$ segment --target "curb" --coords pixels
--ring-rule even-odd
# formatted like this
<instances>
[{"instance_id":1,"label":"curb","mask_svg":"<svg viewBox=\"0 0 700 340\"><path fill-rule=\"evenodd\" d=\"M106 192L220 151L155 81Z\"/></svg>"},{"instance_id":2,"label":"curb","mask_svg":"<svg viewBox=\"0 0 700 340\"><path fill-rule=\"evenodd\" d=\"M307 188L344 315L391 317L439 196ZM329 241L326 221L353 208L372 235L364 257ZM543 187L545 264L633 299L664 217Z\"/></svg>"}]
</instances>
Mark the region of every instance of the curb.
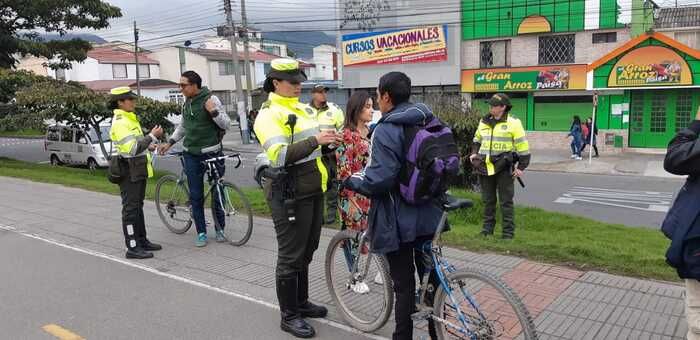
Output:
<instances>
[{"instance_id":1,"label":"curb","mask_svg":"<svg viewBox=\"0 0 700 340\"><path fill-rule=\"evenodd\" d=\"M4 138L21 139L39 140L45 138L45 136L41 135L39 136L0 136L0 138Z\"/></svg>"}]
</instances>

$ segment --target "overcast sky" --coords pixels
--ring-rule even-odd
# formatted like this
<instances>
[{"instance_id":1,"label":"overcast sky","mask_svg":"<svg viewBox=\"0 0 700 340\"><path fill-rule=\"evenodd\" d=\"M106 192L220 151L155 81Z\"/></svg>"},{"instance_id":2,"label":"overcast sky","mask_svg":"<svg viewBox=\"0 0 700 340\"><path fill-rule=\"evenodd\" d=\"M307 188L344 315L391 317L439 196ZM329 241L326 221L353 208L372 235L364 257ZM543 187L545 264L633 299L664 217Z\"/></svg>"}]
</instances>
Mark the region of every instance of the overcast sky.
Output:
<instances>
[{"instance_id":1,"label":"overcast sky","mask_svg":"<svg viewBox=\"0 0 700 340\"><path fill-rule=\"evenodd\" d=\"M214 30L207 30L207 27L226 22L223 10L223 0L108 0L106 1L121 8L123 17L112 22L109 29L90 33L96 33L107 40L133 41L133 21L136 20L141 32L142 47L157 48L166 44L181 43L189 38L193 40L206 34L215 35ZM268 23L289 20L313 20L334 18L335 0L246 0L249 22L259 29L271 30L313 29L326 30L334 29L336 22L297 23ZM655 0L660 6L689 5L700 5L700 0ZM234 20L238 22L240 18L240 1L232 0L234 9ZM429 0L433 3L443 1L443 7L446 0ZM420 2L423 0L404 0L404 2ZM170 35L176 36L164 38Z\"/></svg>"}]
</instances>

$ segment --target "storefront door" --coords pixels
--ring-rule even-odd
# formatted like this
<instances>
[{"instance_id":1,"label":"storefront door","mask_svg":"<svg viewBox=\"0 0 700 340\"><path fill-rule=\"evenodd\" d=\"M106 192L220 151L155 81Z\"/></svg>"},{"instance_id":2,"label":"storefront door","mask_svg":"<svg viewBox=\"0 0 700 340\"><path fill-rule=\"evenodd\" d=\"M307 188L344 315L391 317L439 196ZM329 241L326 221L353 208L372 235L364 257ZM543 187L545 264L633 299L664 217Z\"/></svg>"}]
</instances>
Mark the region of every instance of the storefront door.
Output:
<instances>
[{"instance_id":1,"label":"storefront door","mask_svg":"<svg viewBox=\"0 0 700 340\"><path fill-rule=\"evenodd\" d=\"M635 90L631 92L630 113L630 138L629 143L630 147L653 148L665 148L676 132L688 126L694 117L693 107L697 107L698 97L696 91L682 90Z\"/></svg>"}]
</instances>

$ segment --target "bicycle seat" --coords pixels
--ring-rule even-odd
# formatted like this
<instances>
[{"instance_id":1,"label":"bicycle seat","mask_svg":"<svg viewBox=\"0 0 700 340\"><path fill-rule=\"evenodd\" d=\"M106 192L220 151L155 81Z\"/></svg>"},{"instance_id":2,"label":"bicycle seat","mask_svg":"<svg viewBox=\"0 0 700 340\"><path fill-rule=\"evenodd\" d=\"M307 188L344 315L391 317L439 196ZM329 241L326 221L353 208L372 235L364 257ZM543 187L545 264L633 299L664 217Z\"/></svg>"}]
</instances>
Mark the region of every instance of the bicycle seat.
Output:
<instances>
[{"instance_id":1,"label":"bicycle seat","mask_svg":"<svg viewBox=\"0 0 700 340\"><path fill-rule=\"evenodd\" d=\"M458 198L453 196L445 195L442 200L441 205L445 211L452 211L464 208L468 208L473 206L473 202L471 200Z\"/></svg>"}]
</instances>

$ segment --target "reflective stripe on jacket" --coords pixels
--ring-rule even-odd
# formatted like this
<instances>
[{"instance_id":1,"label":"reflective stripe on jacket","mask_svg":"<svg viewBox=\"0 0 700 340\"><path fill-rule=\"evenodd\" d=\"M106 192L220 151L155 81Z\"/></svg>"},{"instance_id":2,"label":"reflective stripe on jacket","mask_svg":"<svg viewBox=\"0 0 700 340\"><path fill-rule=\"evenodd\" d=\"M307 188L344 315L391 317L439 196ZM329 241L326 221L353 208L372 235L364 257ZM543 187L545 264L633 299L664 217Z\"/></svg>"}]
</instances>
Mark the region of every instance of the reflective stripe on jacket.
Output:
<instances>
[{"instance_id":1,"label":"reflective stripe on jacket","mask_svg":"<svg viewBox=\"0 0 700 340\"><path fill-rule=\"evenodd\" d=\"M527 158L528 162L530 153L529 146L524 129L520 120L514 117L507 115L497 121L489 115L481 120L475 133L474 142L479 145L478 153L484 160L487 175L491 176L499 172L503 169L496 165L500 160L506 161L514 151L522 159Z\"/></svg>"},{"instance_id":2,"label":"reflective stripe on jacket","mask_svg":"<svg viewBox=\"0 0 700 340\"><path fill-rule=\"evenodd\" d=\"M147 175L149 178L153 176L153 170L151 162L151 155L147 148L139 152L138 143L145 138L151 138L144 135L141 126L135 113L126 111L119 109L115 109L110 132L110 136L113 144L116 148L117 152L122 158L129 159L134 159L145 156L146 160Z\"/></svg>"}]
</instances>

